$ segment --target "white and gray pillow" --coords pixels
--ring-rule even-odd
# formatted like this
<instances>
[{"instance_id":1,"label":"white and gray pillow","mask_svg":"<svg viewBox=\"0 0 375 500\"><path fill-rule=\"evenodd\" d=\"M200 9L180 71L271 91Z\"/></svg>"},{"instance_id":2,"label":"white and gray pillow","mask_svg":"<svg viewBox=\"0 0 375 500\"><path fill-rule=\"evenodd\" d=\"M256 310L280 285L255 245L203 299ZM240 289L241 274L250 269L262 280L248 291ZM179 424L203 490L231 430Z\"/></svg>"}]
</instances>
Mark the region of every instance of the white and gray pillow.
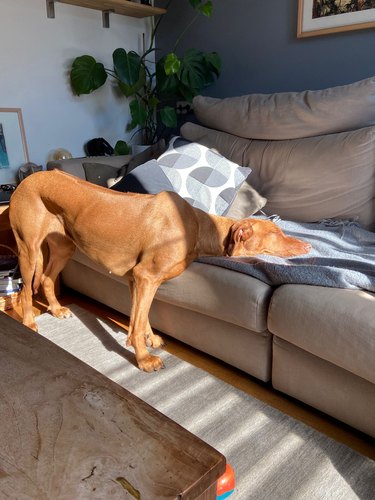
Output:
<instances>
[{"instance_id":1,"label":"white and gray pillow","mask_svg":"<svg viewBox=\"0 0 375 500\"><path fill-rule=\"evenodd\" d=\"M195 142L188 141L178 136L172 139L167 150L157 160L158 164L171 183L175 191L193 206L212 214L225 215L229 209L241 185L252 171L249 167L243 167L229 160L214 150Z\"/></svg>"}]
</instances>

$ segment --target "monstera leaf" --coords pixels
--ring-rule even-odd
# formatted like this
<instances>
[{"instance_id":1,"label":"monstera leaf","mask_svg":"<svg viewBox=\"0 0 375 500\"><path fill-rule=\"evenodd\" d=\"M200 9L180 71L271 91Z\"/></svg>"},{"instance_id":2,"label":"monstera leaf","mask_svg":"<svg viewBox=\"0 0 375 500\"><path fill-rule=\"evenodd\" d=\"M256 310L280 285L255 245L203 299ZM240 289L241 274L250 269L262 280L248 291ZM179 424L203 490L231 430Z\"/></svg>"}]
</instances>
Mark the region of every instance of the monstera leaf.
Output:
<instances>
[{"instance_id":1,"label":"monstera leaf","mask_svg":"<svg viewBox=\"0 0 375 500\"><path fill-rule=\"evenodd\" d=\"M107 74L104 68L103 64L97 62L94 57L87 55L83 55L75 59L73 63L70 76L72 89L78 95L90 93L102 86L107 81Z\"/></svg>"},{"instance_id":2,"label":"monstera leaf","mask_svg":"<svg viewBox=\"0 0 375 500\"><path fill-rule=\"evenodd\" d=\"M179 99L183 99L189 101L202 90L213 83L215 78L219 76L221 67L221 61L219 56L216 52L207 53L194 49L189 49L181 60L172 52L158 61L156 71L158 93L160 97L169 96L174 96Z\"/></svg>"},{"instance_id":3,"label":"monstera leaf","mask_svg":"<svg viewBox=\"0 0 375 500\"><path fill-rule=\"evenodd\" d=\"M185 87L191 88L193 92L202 88L204 88L205 84L206 68L205 63L205 59L202 52L195 49L190 49L185 53L178 75L181 82Z\"/></svg>"},{"instance_id":4,"label":"monstera leaf","mask_svg":"<svg viewBox=\"0 0 375 500\"><path fill-rule=\"evenodd\" d=\"M146 72L140 56L134 51L127 52L122 47L113 51L113 61L115 73L119 79L119 86L124 95L128 97L135 95L146 82Z\"/></svg>"},{"instance_id":5,"label":"monstera leaf","mask_svg":"<svg viewBox=\"0 0 375 500\"><path fill-rule=\"evenodd\" d=\"M164 56L157 62L156 67L156 76L158 95L161 97L166 96L170 96L170 95L174 96L178 94L177 88L179 83L177 75L174 73L167 75L165 70L165 66L166 56Z\"/></svg>"},{"instance_id":6,"label":"monstera leaf","mask_svg":"<svg viewBox=\"0 0 375 500\"><path fill-rule=\"evenodd\" d=\"M214 52L210 53L204 53L204 56L207 64L209 68L216 76L217 77L219 77L221 69L221 61L220 57L217 52Z\"/></svg>"},{"instance_id":7,"label":"monstera leaf","mask_svg":"<svg viewBox=\"0 0 375 500\"><path fill-rule=\"evenodd\" d=\"M212 1L210 0L204 2L201 0L189 0L189 2L193 7L194 8L204 15L208 17L212 15L213 8Z\"/></svg>"},{"instance_id":8,"label":"monstera leaf","mask_svg":"<svg viewBox=\"0 0 375 500\"><path fill-rule=\"evenodd\" d=\"M177 116L175 108L174 108L170 106L164 106L160 111L160 118L162 123L167 127L173 128L177 126Z\"/></svg>"},{"instance_id":9,"label":"monstera leaf","mask_svg":"<svg viewBox=\"0 0 375 500\"><path fill-rule=\"evenodd\" d=\"M219 56L215 53L207 53L194 49L189 49L181 60L180 68L177 75L179 82L178 90L180 95L187 101L191 101L193 97L199 93L205 88L213 83L216 77L219 75L221 62Z\"/></svg>"},{"instance_id":10,"label":"monstera leaf","mask_svg":"<svg viewBox=\"0 0 375 500\"><path fill-rule=\"evenodd\" d=\"M141 100L136 99L131 101L129 105L131 115L132 119L130 125L129 123L128 129L131 130L138 126L144 126L146 122L148 115L146 107Z\"/></svg>"},{"instance_id":11,"label":"monstera leaf","mask_svg":"<svg viewBox=\"0 0 375 500\"><path fill-rule=\"evenodd\" d=\"M176 54L172 52L172 53L167 54L164 61L164 70L166 75L168 76L172 74L177 74L180 69L181 65L181 61L178 58Z\"/></svg>"}]
</instances>

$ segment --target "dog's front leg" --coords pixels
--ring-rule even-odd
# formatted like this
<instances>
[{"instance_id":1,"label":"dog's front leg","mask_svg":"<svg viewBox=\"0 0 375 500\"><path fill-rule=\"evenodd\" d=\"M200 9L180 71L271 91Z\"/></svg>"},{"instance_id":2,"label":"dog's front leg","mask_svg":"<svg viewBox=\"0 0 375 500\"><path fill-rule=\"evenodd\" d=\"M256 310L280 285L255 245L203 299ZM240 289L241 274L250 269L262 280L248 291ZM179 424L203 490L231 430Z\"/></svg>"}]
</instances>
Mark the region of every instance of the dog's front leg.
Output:
<instances>
[{"instance_id":1,"label":"dog's front leg","mask_svg":"<svg viewBox=\"0 0 375 500\"><path fill-rule=\"evenodd\" d=\"M145 340L147 347L158 348L164 345L164 341L163 341L162 337L154 333L148 319L147 320L147 325L145 337ZM134 283L131 277L128 280L130 293L133 304L134 298ZM128 333L127 346L132 346L132 340L131 342L133 326L130 322Z\"/></svg>"},{"instance_id":2,"label":"dog's front leg","mask_svg":"<svg viewBox=\"0 0 375 500\"><path fill-rule=\"evenodd\" d=\"M139 368L147 372L158 371L163 367L163 362L158 356L154 356L149 353L146 346L146 337L149 326L148 317L149 310L156 291L159 285L151 278L143 275L141 270L135 268L133 273L134 279L134 283L132 287L132 307L130 321L128 344L134 348L137 361Z\"/></svg>"}]
</instances>

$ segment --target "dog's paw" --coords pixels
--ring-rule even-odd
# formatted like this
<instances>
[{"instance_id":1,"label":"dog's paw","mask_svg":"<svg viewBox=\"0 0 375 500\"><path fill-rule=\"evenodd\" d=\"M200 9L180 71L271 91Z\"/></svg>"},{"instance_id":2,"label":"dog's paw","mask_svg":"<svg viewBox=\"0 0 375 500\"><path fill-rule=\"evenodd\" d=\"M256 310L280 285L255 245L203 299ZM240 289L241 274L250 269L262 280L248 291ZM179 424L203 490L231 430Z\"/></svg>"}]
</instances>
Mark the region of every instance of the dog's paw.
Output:
<instances>
[{"instance_id":1,"label":"dog's paw","mask_svg":"<svg viewBox=\"0 0 375 500\"><path fill-rule=\"evenodd\" d=\"M162 347L164 345L164 341L163 340L159 335L152 334L146 336L146 345L155 349Z\"/></svg>"},{"instance_id":2,"label":"dog's paw","mask_svg":"<svg viewBox=\"0 0 375 500\"><path fill-rule=\"evenodd\" d=\"M142 370L146 372L150 372L157 371L165 367L160 357L151 355L148 355L146 356L140 360L138 360L138 367Z\"/></svg>"},{"instance_id":3,"label":"dog's paw","mask_svg":"<svg viewBox=\"0 0 375 500\"><path fill-rule=\"evenodd\" d=\"M32 330L37 333L38 331L38 325L33 321L31 322L25 322L23 323L24 325Z\"/></svg>"},{"instance_id":4,"label":"dog's paw","mask_svg":"<svg viewBox=\"0 0 375 500\"><path fill-rule=\"evenodd\" d=\"M55 317L61 319L68 318L72 316L72 314L69 308L65 307L58 307L60 308L52 309L51 310L51 314Z\"/></svg>"}]
</instances>

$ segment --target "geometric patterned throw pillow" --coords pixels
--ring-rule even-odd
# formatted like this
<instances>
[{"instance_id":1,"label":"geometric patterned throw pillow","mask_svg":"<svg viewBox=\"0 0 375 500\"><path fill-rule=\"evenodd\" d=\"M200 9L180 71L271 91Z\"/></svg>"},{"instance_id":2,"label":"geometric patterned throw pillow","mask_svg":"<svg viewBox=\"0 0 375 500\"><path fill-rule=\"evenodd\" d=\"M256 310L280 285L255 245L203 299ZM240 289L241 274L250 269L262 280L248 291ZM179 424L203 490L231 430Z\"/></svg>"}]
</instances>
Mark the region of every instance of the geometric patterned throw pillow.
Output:
<instances>
[{"instance_id":1,"label":"geometric patterned throw pillow","mask_svg":"<svg viewBox=\"0 0 375 500\"><path fill-rule=\"evenodd\" d=\"M158 164L173 186L175 191L193 206L201 209L211 214L225 215L241 185L251 172L250 168L241 166L227 159L214 150L208 148L198 143L188 141L178 136L172 139L167 150L157 159Z\"/></svg>"}]
</instances>

